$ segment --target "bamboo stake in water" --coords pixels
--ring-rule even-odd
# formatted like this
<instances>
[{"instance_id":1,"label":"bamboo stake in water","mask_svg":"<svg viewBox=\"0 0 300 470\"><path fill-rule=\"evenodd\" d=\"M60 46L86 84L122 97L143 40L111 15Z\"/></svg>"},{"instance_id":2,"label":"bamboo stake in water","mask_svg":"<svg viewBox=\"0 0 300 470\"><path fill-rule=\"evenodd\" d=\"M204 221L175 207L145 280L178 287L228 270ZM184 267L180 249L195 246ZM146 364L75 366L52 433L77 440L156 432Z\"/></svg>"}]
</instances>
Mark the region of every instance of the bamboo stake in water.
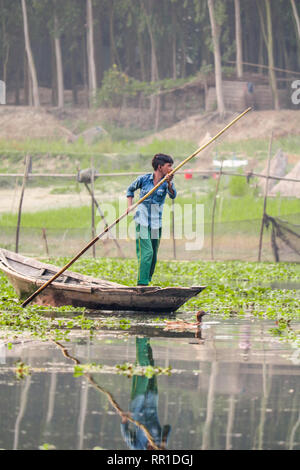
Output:
<instances>
[{"instance_id":1,"label":"bamboo stake in water","mask_svg":"<svg viewBox=\"0 0 300 470\"><path fill-rule=\"evenodd\" d=\"M265 222L266 210L268 193L269 177L270 170L270 166L272 154L273 130L270 137L269 146L268 158L267 173L267 177L265 183L264 201L262 219L260 232L259 243L259 248L258 259L259 263L261 261L262 243L264 226Z\"/></svg>"},{"instance_id":2,"label":"bamboo stake in water","mask_svg":"<svg viewBox=\"0 0 300 470\"><path fill-rule=\"evenodd\" d=\"M211 258L213 261L214 257L214 228L215 212L217 199L218 195L219 187L221 179L223 166L223 161L222 159L221 164L220 171L218 175L218 179L217 181L214 199L212 213L211 232Z\"/></svg>"},{"instance_id":3,"label":"bamboo stake in water","mask_svg":"<svg viewBox=\"0 0 300 470\"><path fill-rule=\"evenodd\" d=\"M84 183L86 188L90 194L93 198L94 199L94 203L98 211L100 216L104 223L104 227L108 227L108 222L107 222L104 214L101 209L101 208L91 190L87 183ZM121 257L125 258L125 256L122 250L120 245L115 237L112 236L112 239L116 245L117 248Z\"/></svg>"},{"instance_id":4,"label":"bamboo stake in water","mask_svg":"<svg viewBox=\"0 0 300 470\"><path fill-rule=\"evenodd\" d=\"M21 219L22 211L22 207L25 189L25 188L27 181L30 168L31 160L31 156L27 155L26 154L25 163L25 167L22 186L21 190L21 194L19 203L18 216L16 232L16 243L15 252L18 253L19 245L19 238Z\"/></svg>"},{"instance_id":5,"label":"bamboo stake in water","mask_svg":"<svg viewBox=\"0 0 300 470\"><path fill-rule=\"evenodd\" d=\"M91 160L91 222L92 228L91 232L92 234L92 238L94 238L96 234L95 225L95 206L94 199L95 201L94 192L94 183L95 177L94 162L94 158L92 155ZM92 248L93 258L97 258L96 257L95 243Z\"/></svg>"},{"instance_id":6,"label":"bamboo stake in water","mask_svg":"<svg viewBox=\"0 0 300 470\"><path fill-rule=\"evenodd\" d=\"M199 148L192 154L184 160L175 168L167 175L158 182L149 192L130 207L101 233L93 239L73 258L51 278L36 291L27 299L20 305L24 307L29 303L49 285L56 279L66 270L78 259L92 246L110 230L122 220L140 204L147 198L171 176L175 174L178 170L193 158L207 147L224 133L247 113L252 109L248 107L244 112L239 115L234 119L220 131L211 139L206 143Z\"/></svg>"}]
</instances>

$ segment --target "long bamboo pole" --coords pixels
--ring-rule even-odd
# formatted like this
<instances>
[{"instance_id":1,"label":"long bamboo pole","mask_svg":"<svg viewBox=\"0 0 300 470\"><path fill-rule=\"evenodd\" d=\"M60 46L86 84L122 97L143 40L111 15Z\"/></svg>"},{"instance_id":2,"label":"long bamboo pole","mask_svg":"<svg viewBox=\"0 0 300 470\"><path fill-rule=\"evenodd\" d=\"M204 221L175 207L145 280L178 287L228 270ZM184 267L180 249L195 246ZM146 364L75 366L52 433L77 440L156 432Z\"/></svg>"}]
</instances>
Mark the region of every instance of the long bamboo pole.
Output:
<instances>
[{"instance_id":1,"label":"long bamboo pole","mask_svg":"<svg viewBox=\"0 0 300 470\"><path fill-rule=\"evenodd\" d=\"M21 304L22 307L25 307L29 303L48 286L56 279L66 270L78 259L92 246L110 230L122 220L140 204L147 198L171 176L175 174L178 170L217 139L239 120L252 109L250 107L240 114L227 125L220 131L211 139L206 143L199 148L192 154L184 160L175 168L167 175L159 181L157 185L152 188L149 192L130 207L101 233L94 238L73 258L51 278Z\"/></svg>"}]
</instances>

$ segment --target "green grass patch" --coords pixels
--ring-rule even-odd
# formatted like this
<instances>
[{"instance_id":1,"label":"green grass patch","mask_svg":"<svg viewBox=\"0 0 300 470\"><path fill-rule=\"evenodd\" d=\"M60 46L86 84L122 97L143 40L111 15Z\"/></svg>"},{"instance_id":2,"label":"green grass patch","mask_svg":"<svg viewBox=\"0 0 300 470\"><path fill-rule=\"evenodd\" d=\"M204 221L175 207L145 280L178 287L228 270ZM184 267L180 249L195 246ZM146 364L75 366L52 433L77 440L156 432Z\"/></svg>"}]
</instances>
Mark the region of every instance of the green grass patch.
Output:
<instances>
[{"instance_id":1,"label":"green grass patch","mask_svg":"<svg viewBox=\"0 0 300 470\"><path fill-rule=\"evenodd\" d=\"M90 227L91 221L91 206L80 206L78 207L71 207L43 210L35 212L23 212L21 222L22 227L63 229L72 228L83 228ZM217 201L215 216L215 223L220 223L244 221L260 221L262 216L263 208L263 198L249 195L242 197L231 198L221 194ZM210 224L212 216L213 204L213 194L207 196L177 197L175 201L178 206L175 210L175 223L178 224L184 223L184 215L188 210L192 218L195 213L196 204L203 204L204 208L204 218L205 223ZM271 216L279 216L283 218L288 215L299 214L299 199L285 198L273 198L268 200L267 209L267 213ZM124 190L124 202L119 207L119 202L115 200L107 200L103 206L104 213L109 222L113 222L116 215L116 217L125 211L125 187ZM0 219L0 227L14 227L17 223L17 214L3 213ZM62 193L58 188L53 192L64 194L67 192L66 188L62 188ZM96 224L101 220L96 209ZM166 224L170 224L170 216L164 218ZM171 201L167 199L166 204L170 209ZM77 198L76 189L74 186L74 197ZM114 211L109 211L110 204Z\"/></svg>"},{"instance_id":2,"label":"green grass patch","mask_svg":"<svg viewBox=\"0 0 300 470\"><path fill-rule=\"evenodd\" d=\"M138 144L132 139L141 136L132 129L127 131L124 129L112 128L110 136L102 138L93 144L88 144L81 138L72 143L68 142L63 139L26 139L19 141L0 139L0 154L2 157L1 172L9 167L13 168L17 164L24 164L22 159L26 154L30 154L36 158L42 155L47 155L47 159L58 156L66 156L70 158L72 163L72 159L79 158L82 164L90 163L90 158L92 155L96 158L108 154L114 154L119 155L120 160L122 155L135 154L141 154L149 158L155 154L161 152L169 154L173 156L181 161L195 151L198 147L196 142L188 141L181 139L163 139L153 138L151 142L147 144ZM214 158L218 158L220 152L225 159L227 151L229 158L232 154L241 154L249 158L255 158L261 160L266 160L268 152L268 143L266 139L250 139L234 142L217 142L213 150ZM272 150L274 154L280 149L287 153L295 154L299 154L300 142L300 136L287 136L289 137L278 138L273 140ZM135 165L134 160L131 164ZM193 164L196 160L190 163Z\"/></svg>"},{"instance_id":3,"label":"green grass patch","mask_svg":"<svg viewBox=\"0 0 300 470\"><path fill-rule=\"evenodd\" d=\"M233 142L225 142L218 143L217 152L232 152L238 154L243 154L249 158L266 159L268 155L268 148L269 144L267 139L249 139ZM274 154L280 149L284 152L299 155L300 153L299 149L300 147L300 136L292 135L290 136L273 139L272 146L272 153Z\"/></svg>"},{"instance_id":4,"label":"green grass patch","mask_svg":"<svg viewBox=\"0 0 300 470\"><path fill-rule=\"evenodd\" d=\"M52 209L30 213L23 212L21 222L22 227L43 228L63 229L68 228L82 228L89 227L91 223L91 211L90 207L82 206L83 207L71 208ZM4 214L0 220L0 226L5 227L12 227L17 225L17 214Z\"/></svg>"},{"instance_id":5,"label":"green grass patch","mask_svg":"<svg viewBox=\"0 0 300 470\"><path fill-rule=\"evenodd\" d=\"M89 227L91 223L91 210L90 206L82 206L78 207L69 207L32 212L23 212L21 222L23 227L48 228L82 228ZM242 197L230 198L221 195L217 200L215 216L215 222L235 222L243 220L261 220L263 209L263 198L249 195ZM213 203L212 196L179 197L176 198L176 203L181 210L175 211L175 223L181 223L186 209L189 205L192 217L195 212L196 204L203 204L205 223L210 223L212 217ZM268 200L267 208L267 212L270 216L283 218L288 215L299 214L299 200L295 198L281 198L277 197ZM125 210L125 201L119 208L119 202L115 200L110 200L105 202L104 209L104 213L108 220L113 222L112 214L117 216ZM17 214L2 213L0 220L0 226L5 227L14 227L17 222ZM114 209L113 214L108 210L110 203ZM100 221L100 217L96 210L96 222ZM170 206L171 202L167 200L165 205ZM62 188L62 193L65 194L66 190ZM166 224L170 222L166 216ZM59 188L56 193L60 193Z\"/></svg>"}]
</instances>

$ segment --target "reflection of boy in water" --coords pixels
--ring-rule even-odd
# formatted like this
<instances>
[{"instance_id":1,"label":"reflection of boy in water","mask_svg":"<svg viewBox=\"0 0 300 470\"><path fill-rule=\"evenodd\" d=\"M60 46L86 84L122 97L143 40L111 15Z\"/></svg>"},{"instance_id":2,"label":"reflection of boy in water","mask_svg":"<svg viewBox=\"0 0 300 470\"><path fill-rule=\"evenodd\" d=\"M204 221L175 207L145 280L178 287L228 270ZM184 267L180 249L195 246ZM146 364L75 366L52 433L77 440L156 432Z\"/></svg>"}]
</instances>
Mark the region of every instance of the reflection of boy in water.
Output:
<instances>
[{"instance_id":1,"label":"reflection of boy in water","mask_svg":"<svg viewBox=\"0 0 300 470\"><path fill-rule=\"evenodd\" d=\"M168 425L161 428L158 417L158 398L157 377L154 376L150 379L144 376L133 376L131 396L131 402L130 409L133 419L145 426L152 437L153 441L160 447L165 447L170 431L170 426ZM128 421L125 416L122 420L121 427L122 436L130 449L139 450L153 449L144 431L137 426L133 425L133 429L130 429ZM149 338L136 338L136 345L137 361L140 366L154 365L151 346Z\"/></svg>"}]
</instances>

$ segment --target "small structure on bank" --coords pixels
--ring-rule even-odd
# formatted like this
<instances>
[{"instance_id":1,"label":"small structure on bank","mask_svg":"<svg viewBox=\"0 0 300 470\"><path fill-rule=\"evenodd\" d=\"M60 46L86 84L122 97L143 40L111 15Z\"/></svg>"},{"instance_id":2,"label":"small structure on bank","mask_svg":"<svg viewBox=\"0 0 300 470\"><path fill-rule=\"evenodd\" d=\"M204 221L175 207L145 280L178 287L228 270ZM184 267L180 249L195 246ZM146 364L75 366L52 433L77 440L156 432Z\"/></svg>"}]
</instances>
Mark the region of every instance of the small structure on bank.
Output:
<instances>
[{"instance_id":1,"label":"small structure on bank","mask_svg":"<svg viewBox=\"0 0 300 470\"><path fill-rule=\"evenodd\" d=\"M271 196L275 196L279 194L284 197L295 197L300 199L300 160L295 166L284 178L299 180L297 181L287 181L283 180L274 185L270 193Z\"/></svg>"},{"instance_id":2,"label":"small structure on bank","mask_svg":"<svg viewBox=\"0 0 300 470\"><path fill-rule=\"evenodd\" d=\"M280 148L270 162L269 176L283 177L286 175L288 160L287 156ZM278 180L272 179L268 179L268 192L270 192L273 187L278 183ZM267 179L265 178L260 178L259 185L263 194L265 191L265 187ZM268 170L268 163L265 167L261 174L262 174L267 176Z\"/></svg>"},{"instance_id":3,"label":"small structure on bank","mask_svg":"<svg viewBox=\"0 0 300 470\"><path fill-rule=\"evenodd\" d=\"M251 107L256 110L266 110L274 108L272 91L270 85L266 83L261 83L256 81L228 80L223 80L222 84L224 100L224 103L227 110L238 111L242 110L248 107ZM215 86L210 86L206 92L205 103L205 110L208 112L215 110L217 105L216 90ZM278 89L280 108L287 108L287 91L284 89Z\"/></svg>"}]
</instances>

